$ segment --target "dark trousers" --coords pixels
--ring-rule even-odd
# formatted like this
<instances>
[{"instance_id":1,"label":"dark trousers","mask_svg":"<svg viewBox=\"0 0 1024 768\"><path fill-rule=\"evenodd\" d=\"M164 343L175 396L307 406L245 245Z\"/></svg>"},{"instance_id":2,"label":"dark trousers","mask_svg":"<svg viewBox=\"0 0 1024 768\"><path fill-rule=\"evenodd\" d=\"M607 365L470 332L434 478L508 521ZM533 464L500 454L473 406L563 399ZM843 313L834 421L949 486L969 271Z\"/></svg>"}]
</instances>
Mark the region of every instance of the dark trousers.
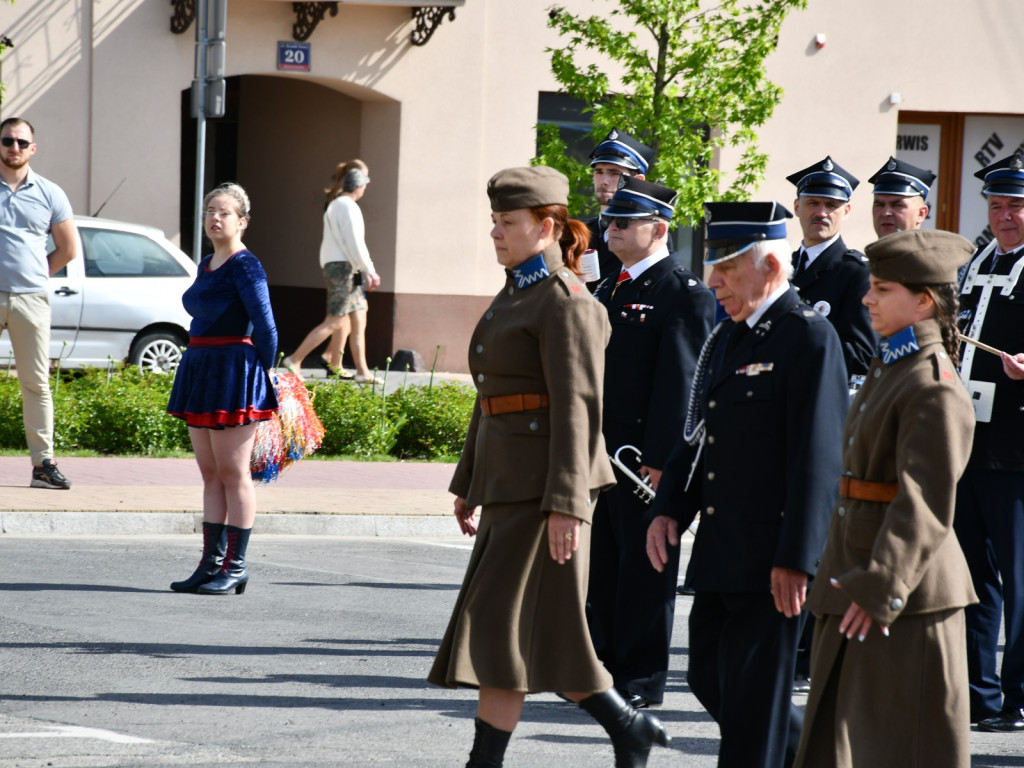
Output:
<instances>
[{"instance_id":1,"label":"dark trousers","mask_svg":"<svg viewBox=\"0 0 1024 768\"><path fill-rule=\"evenodd\" d=\"M1024 473L971 469L966 472L958 484L954 528L967 560L980 603L966 608L968 668L972 720L1006 711L1024 708ZM997 671L996 658L1001 618L1004 622L1005 641L1001 672Z\"/></svg>"},{"instance_id":2,"label":"dark trousers","mask_svg":"<svg viewBox=\"0 0 1024 768\"><path fill-rule=\"evenodd\" d=\"M719 768L786 768L792 765L799 743L802 715L792 704L792 689L797 645L803 623L801 618L788 619L776 610L767 588L763 593L726 593L698 591L695 595L689 621L690 647L688 679L692 692L719 725L721 734Z\"/></svg>"},{"instance_id":3,"label":"dark trousers","mask_svg":"<svg viewBox=\"0 0 1024 768\"><path fill-rule=\"evenodd\" d=\"M595 651L613 677L616 688L661 703L664 697L676 598L675 593L679 548L672 548L672 560L661 574L655 571L646 555L647 505L631 492L635 485L616 470L618 484L600 496L594 513L591 537L591 559L587 607L587 616Z\"/></svg>"}]
</instances>

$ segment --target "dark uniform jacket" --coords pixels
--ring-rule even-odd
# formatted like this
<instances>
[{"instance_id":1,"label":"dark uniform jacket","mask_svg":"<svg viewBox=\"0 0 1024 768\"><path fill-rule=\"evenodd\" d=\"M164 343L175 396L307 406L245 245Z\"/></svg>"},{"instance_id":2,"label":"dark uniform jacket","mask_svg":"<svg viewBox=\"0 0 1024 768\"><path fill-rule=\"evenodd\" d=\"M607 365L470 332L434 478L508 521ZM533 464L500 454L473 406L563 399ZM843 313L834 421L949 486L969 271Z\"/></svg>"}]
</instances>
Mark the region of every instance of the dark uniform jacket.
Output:
<instances>
[{"instance_id":1,"label":"dark uniform jacket","mask_svg":"<svg viewBox=\"0 0 1024 768\"><path fill-rule=\"evenodd\" d=\"M658 469L663 468L682 430L690 387L701 347L712 326L715 304L713 295L694 275L669 255L644 271L638 279L622 286L611 296L617 273L604 279L594 296L607 307L612 333L605 359L603 430L610 453L625 444L633 445L641 451L643 465Z\"/></svg>"},{"instance_id":2,"label":"dark uniform jacket","mask_svg":"<svg viewBox=\"0 0 1024 768\"><path fill-rule=\"evenodd\" d=\"M980 350L975 350L969 378L973 381L992 382L996 384L991 421L977 423L969 468L1024 472L1024 381L1015 381L1006 376L999 357ZM984 318L979 340L995 348L1014 354L1024 350L1024 275L1009 294L1004 296L999 288L994 289ZM983 288L976 285L971 292L960 296L960 331L968 335ZM1009 274L1014 259L1000 261L999 274ZM1018 251L1017 257L1024 255L1024 251ZM976 254L971 263L981 255Z\"/></svg>"},{"instance_id":3,"label":"dark uniform jacket","mask_svg":"<svg viewBox=\"0 0 1024 768\"><path fill-rule=\"evenodd\" d=\"M897 497L887 504L839 497L820 569L821 575L839 580L842 589L832 588L826 579L817 579L811 591L807 606L817 614L844 615L852 599L882 625L890 625L902 614L919 614L960 607L977 602L967 565L952 527L956 483L966 466L974 430L974 413L969 397L941 342L941 330L934 319L913 326L920 350L886 366L876 357L847 417L843 443L843 472L854 479L899 485Z\"/></svg>"},{"instance_id":4,"label":"dark uniform jacket","mask_svg":"<svg viewBox=\"0 0 1024 768\"><path fill-rule=\"evenodd\" d=\"M518 289L510 276L477 325L471 338L469 364L478 395L464 447L449 489L472 506L539 499L542 512L557 511L590 522L593 514L591 491L615 484L600 427L602 419L601 390L605 349L610 333L606 312L562 261L557 242L543 253L550 276L524 289ZM483 415L478 398L514 394L548 394L549 408L490 416Z\"/></svg>"},{"instance_id":5,"label":"dark uniform jacket","mask_svg":"<svg viewBox=\"0 0 1024 768\"><path fill-rule=\"evenodd\" d=\"M814 575L824 544L829 515L836 497L841 460L840 441L849 395L840 345L833 327L789 289L769 307L754 328L744 333L733 350L727 352L729 338L737 324L727 319L717 336L701 391L707 437L689 492L684 492L694 449L681 439L669 461L650 514L672 516L685 528L700 510L701 521L690 559L687 581L698 591L748 592L769 590L772 567L792 568Z\"/></svg>"},{"instance_id":6,"label":"dark uniform jacket","mask_svg":"<svg viewBox=\"0 0 1024 768\"><path fill-rule=\"evenodd\" d=\"M831 322L839 336L848 375L865 374L871 359L876 355L878 339L872 328L867 310L861 302L869 287L869 271L863 254L846 246L840 236L800 274L793 277L792 283L799 291L801 298L816 309ZM797 267L799 255L799 250L793 254L793 267Z\"/></svg>"}]
</instances>

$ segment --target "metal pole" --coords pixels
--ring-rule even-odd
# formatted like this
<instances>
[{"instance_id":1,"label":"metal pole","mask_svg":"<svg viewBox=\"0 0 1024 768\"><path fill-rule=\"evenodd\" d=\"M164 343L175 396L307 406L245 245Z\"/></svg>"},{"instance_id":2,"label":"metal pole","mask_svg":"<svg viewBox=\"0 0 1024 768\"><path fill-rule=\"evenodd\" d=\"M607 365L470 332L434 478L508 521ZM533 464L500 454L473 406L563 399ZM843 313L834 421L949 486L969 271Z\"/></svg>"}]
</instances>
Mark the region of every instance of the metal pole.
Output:
<instances>
[{"instance_id":1,"label":"metal pole","mask_svg":"<svg viewBox=\"0 0 1024 768\"><path fill-rule=\"evenodd\" d=\"M202 242L204 214L202 207L205 183L206 117L206 103L207 45L208 0L198 0L196 11L197 17L196 37L197 41L194 93L197 107L197 126L194 209L194 230L192 254L194 262L198 264L202 257Z\"/></svg>"}]
</instances>

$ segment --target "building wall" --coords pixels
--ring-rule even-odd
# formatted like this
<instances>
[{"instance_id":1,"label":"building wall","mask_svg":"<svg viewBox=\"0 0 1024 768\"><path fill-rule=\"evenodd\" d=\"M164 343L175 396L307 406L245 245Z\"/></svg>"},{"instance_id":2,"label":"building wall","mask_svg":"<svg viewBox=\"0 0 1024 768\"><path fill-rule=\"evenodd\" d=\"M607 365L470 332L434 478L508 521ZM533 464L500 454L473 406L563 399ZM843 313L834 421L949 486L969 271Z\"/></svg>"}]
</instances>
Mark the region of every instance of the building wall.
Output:
<instances>
[{"instance_id":1,"label":"building wall","mask_svg":"<svg viewBox=\"0 0 1024 768\"><path fill-rule=\"evenodd\" d=\"M527 163L533 154L538 92L556 90L545 49L559 42L547 27L549 0L467 0L423 48L410 45L410 8L343 4L313 32L311 73L277 72L276 42L292 40L293 4L282 0L232 0L229 5L227 74L240 77L237 176L253 195L254 219L248 242L266 264L286 352L322 317L324 296L318 261L323 191L337 162L359 155L370 165L372 182L361 205L368 225L367 241L384 283L370 299L369 344L372 364L401 348L415 349L430 363L439 344L438 368L465 370L466 348L475 319L504 279L491 250L485 182L499 168ZM1018 114L1023 75L1014 35L1024 21L1024 4L1016 0L903 0L812 0L785 22L768 74L787 91L784 100L761 133L761 146L771 154L767 178L756 196L791 204L794 193L785 176L829 154L861 179L845 239L858 248L872 240L869 176L892 154L901 112ZM182 190L182 96L193 80L194 26L183 36L170 33L171 4L152 0L20 0L14 5L0 4L0 30L15 42L0 64L7 92L0 110L4 116L22 114L36 125L40 145L32 166L65 186L77 213L91 213L106 200L103 216L156 225L189 249L192 233L179 231ZM601 12L614 6L604 0L563 0L560 4L575 12ZM718 162L727 173L735 159L726 150ZM812 42L819 31L828 37L820 51ZM789 240L800 241L794 225Z\"/></svg>"}]
</instances>

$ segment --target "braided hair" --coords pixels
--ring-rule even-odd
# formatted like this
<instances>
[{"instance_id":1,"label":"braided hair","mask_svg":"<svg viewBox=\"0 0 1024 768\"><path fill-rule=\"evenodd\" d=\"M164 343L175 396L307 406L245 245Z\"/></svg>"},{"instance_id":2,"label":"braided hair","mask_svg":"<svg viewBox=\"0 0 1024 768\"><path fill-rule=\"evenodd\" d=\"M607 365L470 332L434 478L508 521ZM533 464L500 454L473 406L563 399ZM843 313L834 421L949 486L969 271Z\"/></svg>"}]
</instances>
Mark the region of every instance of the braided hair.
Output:
<instances>
[{"instance_id":1,"label":"braided hair","mask_svg":"<svg viewBox=\"0 0 1024 768\"><path fill-rule=\"evenodd\" d=\"M959 309L958 286L955 282L954 283L930 284L905 285L909 290L915 293L927 293L933 299L935 307L935 317L940 326L943 344L954 366L959 368L960 362L957 317Z\"/></svg>"}]
</instances>

